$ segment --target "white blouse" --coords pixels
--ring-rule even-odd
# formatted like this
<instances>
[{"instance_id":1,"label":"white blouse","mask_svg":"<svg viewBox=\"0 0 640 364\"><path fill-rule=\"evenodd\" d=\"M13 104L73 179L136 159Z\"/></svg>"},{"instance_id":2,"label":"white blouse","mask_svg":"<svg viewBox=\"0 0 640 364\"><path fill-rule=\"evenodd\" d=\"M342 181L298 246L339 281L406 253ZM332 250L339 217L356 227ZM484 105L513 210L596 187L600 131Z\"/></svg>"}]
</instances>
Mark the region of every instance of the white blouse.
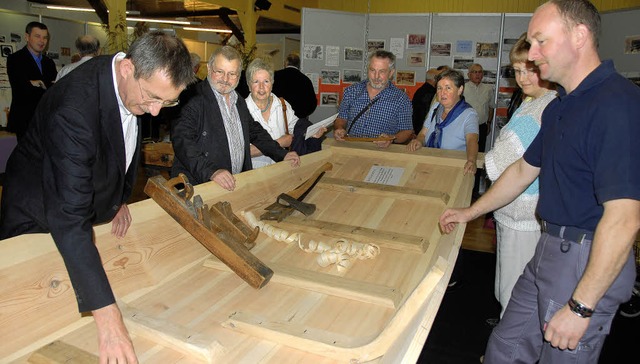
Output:
<instances>
[{"instance_id":1,"label":"white blouse","mask_svg":"<svg viewBox=\"0 0 640 364\"><path fill-rule=\"evenodd\" d=\"M250 94L246 99L247 106L254 119L268 132L272 139L276 140L284 135L285 135L284 116L281 102L275 94L271 93L272 101L270 109L269 120L264 120L262 113L251 97ZM293 131L298 118L295 114L290 104L285 100L286 109L289 134L293 134ZM253 169L276 163L271 158L264 156L252 157Z\"/></svg>"}]
</instances>

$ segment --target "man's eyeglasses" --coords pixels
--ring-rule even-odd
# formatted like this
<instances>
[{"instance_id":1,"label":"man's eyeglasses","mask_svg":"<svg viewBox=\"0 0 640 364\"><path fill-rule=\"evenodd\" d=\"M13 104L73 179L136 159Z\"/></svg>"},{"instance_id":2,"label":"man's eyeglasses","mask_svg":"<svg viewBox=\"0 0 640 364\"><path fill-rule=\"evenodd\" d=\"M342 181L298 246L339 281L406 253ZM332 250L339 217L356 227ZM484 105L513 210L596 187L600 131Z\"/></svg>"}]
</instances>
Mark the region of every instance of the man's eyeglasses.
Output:
<instances>
[{"instance_id":1,"label":"man's eyeglasses","mask_svg":"<svg viewBox=\"0 0 640 364\"><path fill-rule=\"evenodd\" d=\"M520 76L526 77L535 73L537 71L534 69L518 69L514 68L515 77Z\"/></svg>"},{"instance_id":2,"label":"man's eyeglasses","mask_svg":"<svg viewBox=\"0 0 640 364\"><path fill-rule=\"evenodd\" d=\"M173 107L178 105L179 104L179 100L173 100L167 101L155 98L147 99L146 100L145 93L147 92L143 92L139 79L137 79L137 83L138 83L141 94L142 100L142 104L148 105L159 104L163 107Z\"/></svg>"},{"instance_id":3,"label":"man's eyeglasses","mask_svg":"<svg viewBox=\"0 0 640 364\"><path fill-rule=\"evenodd\" d=\"M472 70L474 71L469 71L470 74L482 74L483 72L484 71L476 70Z\"/></svg>"},{"instance_id":4,"label":"man's eyeglasses","mask_svg":"<svg viewBox=\"0 0 640 364\"><path fill-rule=\"evenodd\" d=\"M239 77L239 73L235 72L225 72L222 70L214 70L213 73L217 78L224 78L228 77L231 80L235 80Z\"/></svg>"}]
</instances>

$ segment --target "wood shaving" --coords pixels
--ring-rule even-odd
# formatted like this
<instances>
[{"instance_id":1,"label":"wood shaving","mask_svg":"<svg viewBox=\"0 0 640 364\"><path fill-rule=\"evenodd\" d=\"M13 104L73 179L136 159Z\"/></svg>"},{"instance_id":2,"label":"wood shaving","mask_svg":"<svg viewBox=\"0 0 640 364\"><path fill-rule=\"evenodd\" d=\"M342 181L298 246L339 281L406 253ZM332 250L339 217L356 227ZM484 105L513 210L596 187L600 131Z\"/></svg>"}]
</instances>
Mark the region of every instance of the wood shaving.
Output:
<instances>
[{"instance_id":1,"label":"wood shaving","mask_svg":"<svg viewBox=\"0 0 640 364\"><path fill-rule=\"evenodd\" d=\"M334 263L340 273L349 268L354 260L374 259L380 252L380 248L374 244L351 241L342 238L331 244L320 241L311 240L305 245L302 240L302 234L297 232L293 233L258 220L252 212L241 211L240 214L246 221L249 226L253 228L258 226L262 232L275 240L289 244L296 242L299 248L308 253L315 253L319 254L316 260L321 267L326 267Z\"/></svg>"}]
</instances>

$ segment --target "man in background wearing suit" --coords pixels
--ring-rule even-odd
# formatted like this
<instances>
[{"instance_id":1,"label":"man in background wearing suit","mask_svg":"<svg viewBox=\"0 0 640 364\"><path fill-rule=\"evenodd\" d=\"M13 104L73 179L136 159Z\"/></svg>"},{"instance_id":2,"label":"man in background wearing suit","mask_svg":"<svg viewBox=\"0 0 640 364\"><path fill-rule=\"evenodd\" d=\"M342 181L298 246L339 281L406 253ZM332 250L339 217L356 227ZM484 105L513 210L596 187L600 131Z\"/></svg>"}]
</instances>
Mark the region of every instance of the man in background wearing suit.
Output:
<instances>
[{"instance_id":1,"label":"man in background wearing suit","mask_svg":"<svg viewBox=\"0 0 640 364\"><path fill-rule=\"evenodd\" d=\"M51 86L56 78L57 72L54 62L43 53L48 44L49 36L48 29L45 24L37 22L29 22L26 27L25 39L27 43L22 49L8 56L7 61L7 72L12 92L12 100L8 117L7 129L16 135L19 142L24 135L38 103L47 89Z\"/></svg>"},{"instance_id":2,"label":"man in background wearing suit","mask_svg":"<svg viewBox=\"0 0 640 364\"><path fill-rule=\"evenodd\" d=\"M290 53L285 60L285 68L274 72L274 81L272 91L275 95L282 97L289 102L296 116L301 119L309 116L315 111L317 104L316 94L311 81L308 77L299 70L300 64L300 60L299 55L295 53Z\"/></svg>"},{"instance_id":3,"label":"man in background wearing suit","mask_svg":"<svg viewBox=\"0 0 640 364\"><path fill-rule=\"evenodd\" d=\"M0 240L27 233L50 233L65 263L81 312L92 312L98 332L100 363L137 363L137 358L94 242L92 225L111 222L113 236L124 237L132 221L126 202L134 184L140 149L138 116L147 113L157 115L162 107L177 105L180 92L195 79L188 50L181 40L160 32L151 32L140 37L131 45L128 53L96 57L60 80L44 95L34 114L32 125L14 150L7 164L0 213Z\"/></svg>"}]
</instances>

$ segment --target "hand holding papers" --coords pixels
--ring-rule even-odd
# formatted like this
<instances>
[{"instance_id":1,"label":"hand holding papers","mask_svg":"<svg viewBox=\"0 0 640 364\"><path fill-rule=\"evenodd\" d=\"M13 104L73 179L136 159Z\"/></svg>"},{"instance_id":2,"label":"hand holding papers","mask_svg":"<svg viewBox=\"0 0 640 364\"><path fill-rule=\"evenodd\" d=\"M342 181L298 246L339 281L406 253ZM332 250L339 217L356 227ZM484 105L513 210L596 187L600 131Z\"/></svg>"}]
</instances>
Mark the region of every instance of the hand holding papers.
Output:
<instances>
[{"instance_id":1,"label":"hand holding papers","mask_svg":"<svg viewBox=\"0 0 640 364\"><path fill-rule=\"evenodd\" d=\"M319 130L323 127L327 127L332 124L335 120L337 118L338 114L337 113L323 120L313 124L307 128L305 136L305 139L309 139L311 137Z\"/></svg>"}]
</instances>

